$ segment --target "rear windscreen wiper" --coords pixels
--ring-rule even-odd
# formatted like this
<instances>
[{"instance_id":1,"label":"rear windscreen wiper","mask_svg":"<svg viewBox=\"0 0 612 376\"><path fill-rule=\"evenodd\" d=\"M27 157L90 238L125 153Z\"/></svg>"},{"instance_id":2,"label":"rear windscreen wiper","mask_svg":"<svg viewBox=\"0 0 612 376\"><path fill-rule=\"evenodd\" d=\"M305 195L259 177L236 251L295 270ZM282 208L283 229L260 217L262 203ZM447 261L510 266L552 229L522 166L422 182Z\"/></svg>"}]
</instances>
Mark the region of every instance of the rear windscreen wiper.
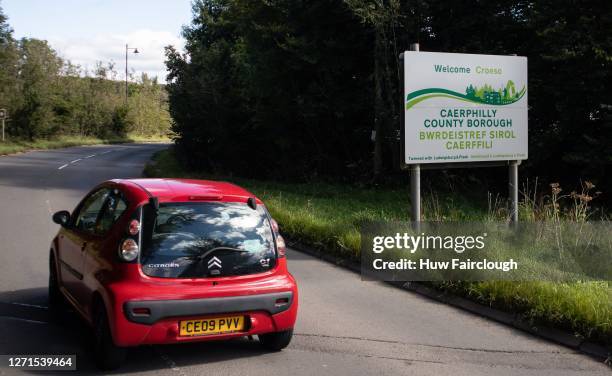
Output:
<instances>
[{"instance_id":1,"label":"rear windscreen wiper","mask_svg":"<svg viewBox=\"0 0 612 376\"><path fill-rule=\"evenodd\" d=\"M237 248L231 247L222 246L218 247L215 247L208 250L201 255L198 256L198 259L203 259L205 258L212 253L220 250L224 250L238 252L249 252L248 250Z\"/></svg>"}]
</instances>

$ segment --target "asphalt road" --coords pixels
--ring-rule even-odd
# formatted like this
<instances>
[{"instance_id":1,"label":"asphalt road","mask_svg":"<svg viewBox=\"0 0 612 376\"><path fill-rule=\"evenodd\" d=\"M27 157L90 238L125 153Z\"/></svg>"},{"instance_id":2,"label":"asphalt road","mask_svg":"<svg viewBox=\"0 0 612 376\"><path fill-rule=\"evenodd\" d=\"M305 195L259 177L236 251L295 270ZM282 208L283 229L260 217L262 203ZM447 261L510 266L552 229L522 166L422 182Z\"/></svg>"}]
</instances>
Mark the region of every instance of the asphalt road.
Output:
<instances>
[{"instance_id":1,"label":"asphalt road","mask_svg":"<svg viewBox=\"0 0 612 376\"><path fill-rule=\"evenodd\" d=\"M282 352L268 353L260 348L257 341L241 340L226 342L163 346L150 346L132 349L127 363L118 373L126 374L213 375L372 375L610 375L610 369L596 360L505 326L381 283L361 281L358 275L291 250L288 254L289 269L296 276L300 289L300 310L294 338L290 346ZM96 372L90 353L90 335L87 327L73 314L60 323L50 322L47 312L48 245L58 226L51 222L51 213L61 209L72 209L83 195L100 181L111 178L138 177L151 154L164 146L135 144L70 148L0 157L0 354L77 354L79 374ZM12 374L14 370L3 368L0 374Z\"/></svg>"}]
</instances>

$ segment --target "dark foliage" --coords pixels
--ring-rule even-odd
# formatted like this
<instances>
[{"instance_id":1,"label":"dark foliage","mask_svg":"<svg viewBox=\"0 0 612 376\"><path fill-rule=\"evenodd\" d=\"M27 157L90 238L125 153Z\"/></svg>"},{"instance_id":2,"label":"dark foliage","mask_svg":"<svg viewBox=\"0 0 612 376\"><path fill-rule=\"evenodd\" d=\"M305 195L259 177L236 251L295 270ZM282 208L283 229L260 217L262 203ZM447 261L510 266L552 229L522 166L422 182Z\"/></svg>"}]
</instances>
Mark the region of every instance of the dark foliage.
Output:
<instances>
[{"instance_id":1,"label":"dark foliage","mask_svg":"<svg viewBox=\"0 0 612 376\"><path fill-rule=\"evenodd\" d=\"M365 179L398 172L399 149L398 132L401 109L398 54L415 41L420 42L421 50L497 54L517 54L529 57L530 158L523 169L524 175L576 183L581 179L590 179L600 186L609 185L612 160L612 90L612 3L608 1L526 0L496 1L469 0L454 4L447 1L347 0L300 0L278 1L244 0L198 0L193 5L193 22L183 30L188 45L185 57L171 48L167 49L170 103L179 150L187 163L196 168L244 175L289 178L309 178L322 175L335 178ZM372 130L376 130L376 142L371 142Z\"/></svg>"}]
</instances>

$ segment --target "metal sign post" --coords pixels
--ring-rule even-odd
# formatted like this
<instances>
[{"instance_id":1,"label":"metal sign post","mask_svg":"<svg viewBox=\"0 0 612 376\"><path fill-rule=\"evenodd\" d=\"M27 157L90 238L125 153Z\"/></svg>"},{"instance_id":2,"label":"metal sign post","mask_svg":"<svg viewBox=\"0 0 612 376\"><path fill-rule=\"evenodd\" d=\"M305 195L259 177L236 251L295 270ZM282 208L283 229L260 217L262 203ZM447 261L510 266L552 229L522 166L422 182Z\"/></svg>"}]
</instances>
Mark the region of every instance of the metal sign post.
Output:
<instances>
[{"instance_id":1,"label":"metal sign post","mask_svg":"<svg viewBox=\"0 0 612 376\"><path fill-rule=\"evenodd\" d=\"M510 210L510 218L511 222L516 223L518 222L518 166L520 163L520 161L510 161L509 168L509 188Z\"/></svg>"},{"instance_id":2,"label":"metal sign post","mask_svg":"<svg viewBox=\"0 0 612 376\"><path fill-rule=\"evenodd\" d=\"M421 204L420 181L420 164L413 164L411 167L411 178L410 182L411 190L411 218L414 221L418 231L419 224L421 221ZM419 51L419 43L414 43L410 45L410 51ZM404 99L402 99L402 108L404 108ZM405 96L402 90L402 98Z\"/></svg>"}]
</instances>

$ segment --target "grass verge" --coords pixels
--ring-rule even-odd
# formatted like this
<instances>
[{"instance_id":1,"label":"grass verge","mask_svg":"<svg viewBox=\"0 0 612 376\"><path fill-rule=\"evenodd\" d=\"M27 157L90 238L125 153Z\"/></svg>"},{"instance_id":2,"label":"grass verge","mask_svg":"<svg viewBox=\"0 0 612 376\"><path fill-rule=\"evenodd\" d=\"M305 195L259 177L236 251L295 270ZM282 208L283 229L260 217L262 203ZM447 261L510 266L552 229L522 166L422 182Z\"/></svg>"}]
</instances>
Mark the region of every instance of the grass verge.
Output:
<instances>
[{"instance_id":1,"label":"grass verge","mask_svg":"<svg viewBox=\"0 0 612 376\"><path fill-rule=\"evenodd\" d=\"M226 179L245 187L261 198L289 238L348 259L359 260L360 238L357 225L365 220L381 221L405 220L409 212L409 190L376 189L318 183L295 184L235 178ZM573 332L576 336L610 346L612 342L612 284L608 281L559 283L540 281L534 282L485 281L481 282L444 282L430 283L436 288L465 297L495 308L519 314L521 318L535 325L545 325ZM463 198L450 195L443 196L431 194L424 196L425 220L481 221L490 218L489 209L472 205ZM145 175L153 177L220 178L184 170L174 156L171 148L156 154L152 163L146 166Z\"/></svg>"},{"instance_id":2,"label":"grass verge","mask_svg":"<svg viewBox=\"0 0 612 376\"><path fill-rule=\"evenodd\" d=\"M8 140L4 142L0 142L0 155L12 154L32 150L52 149L84 145L107 144L127 143L138 142L169 142L170 140L164 137L147 137L135 135L130 135L126 137L118 137L101 139L101 138L73 136L63 136L50 139L40 139L32 141L24 140Z\"/></svg>"}]
</instances>

